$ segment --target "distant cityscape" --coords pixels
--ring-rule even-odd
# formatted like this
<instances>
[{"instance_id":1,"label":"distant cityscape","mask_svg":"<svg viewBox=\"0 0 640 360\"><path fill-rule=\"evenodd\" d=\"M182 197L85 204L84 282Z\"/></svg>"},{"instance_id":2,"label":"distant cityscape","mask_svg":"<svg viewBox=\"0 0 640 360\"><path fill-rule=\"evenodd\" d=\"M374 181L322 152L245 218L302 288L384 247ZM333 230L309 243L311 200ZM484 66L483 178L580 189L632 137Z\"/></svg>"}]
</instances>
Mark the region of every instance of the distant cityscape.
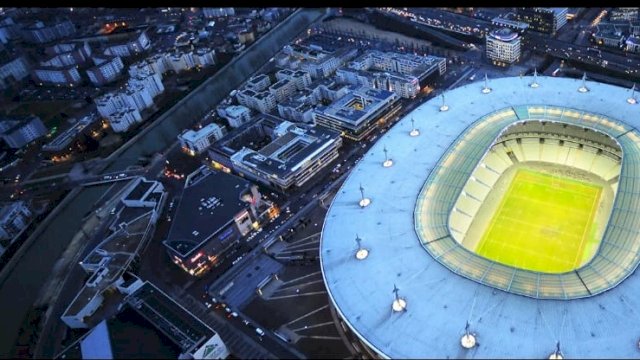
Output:
<instances>
[{"instance_id":1,"label":"distant cityscape","mask_svg":"<svg viewBox=\"0 0 640 360\"><path fill-rule=\"evenodd\" d=\"M0 139L0 300L5 322L0 331L0 357L76 359L91 358L343 358L356 359L388 357L357 330L359 321L342 313L331 292L337 286L326 278L327 267L343 261L321 251L324 229L344 207L348 181L362 173L376 143L384 143L384 166L422 155L419 148L399 156L389 132L401 128L413 137L440 134L455 122L426 127L417 110L432 107L443 113L463 99L448 96L457 89L472 85L488 95L492 80L505 78L522 79L523 86L538 87L538 78L571 78L588 91L587 80L622 88L631 95L622 100L635 105L640 72L640 16L637 7L587 8L466 7L448 8L11 8L0 8ZM365 211L368 191L364 182L354 194L354 211ZM362 256L361 238L355 233L345 240ZM389 307L401 305L397 287L391 283ZM371 172L369 176L393 182L398 179Z\"/></svg>"}]
</instances>

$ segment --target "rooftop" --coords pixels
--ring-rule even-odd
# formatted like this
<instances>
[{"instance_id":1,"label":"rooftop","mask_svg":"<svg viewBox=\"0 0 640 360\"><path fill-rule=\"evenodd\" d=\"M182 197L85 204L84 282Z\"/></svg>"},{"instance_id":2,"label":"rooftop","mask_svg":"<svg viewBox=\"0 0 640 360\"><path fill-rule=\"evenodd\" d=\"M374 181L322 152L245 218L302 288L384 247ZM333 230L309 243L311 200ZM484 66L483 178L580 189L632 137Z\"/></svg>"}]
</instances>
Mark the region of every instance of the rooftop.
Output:
<instances>
[{"instance_id":1,"label":"rooftop","mask_svg":"<svg viewBox=\"0 0 640 360\"><path fill-rule=\"evenodd\" d=\"M248 208L249 204L241 200L241 195L248 190L250 183L238 177L217 171L208 171L192 183L186 184L182 192L180 199L170 231L164 244L184 257L234 220L234 216L244 209Z\"/></svg>"},{"instance_id":2,"label":"rooftop","mask_svg":"<svg viewBox=\"0 0 640 360\"><path fill-rule=\"evenodd\" d=\"M280 124L275 128L273 141L257 151L246 148L244 148L232 156L232 161L239 161L246 165L250 166L268 174L272 174L280 178L284 178L293 174L306 162L311 158L336 141L340 136L339 132L319 127L300 127L290 122L286 121Z\"/></svg>"},{"instance_id":3,"label":"rooftop","mask_svg":"<svg viewBox=\"0 0 640 360\"><path fill-rule=\"evenodd\" d=\"M154 285L147 281L137 290L125 299L129 305L157 328L170 338L172 342L178 345L183 352L195 350L195 347L205 342L216 333L204 323L166 294Z\"/></svg>"}]
</instances>

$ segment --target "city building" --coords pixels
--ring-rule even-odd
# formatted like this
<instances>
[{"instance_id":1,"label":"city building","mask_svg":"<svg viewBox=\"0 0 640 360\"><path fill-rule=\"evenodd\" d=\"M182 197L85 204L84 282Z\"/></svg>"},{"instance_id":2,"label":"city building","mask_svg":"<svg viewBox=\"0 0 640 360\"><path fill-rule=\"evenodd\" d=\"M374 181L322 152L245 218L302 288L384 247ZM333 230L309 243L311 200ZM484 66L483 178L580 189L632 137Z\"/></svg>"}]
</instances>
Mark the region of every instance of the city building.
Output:
<instances>
[{"instance_id":1,"label":"city building","mask_svg":"<svg viewBox=\"0 0 640 360\"><path fill-rule=\"evenodd\" d=\"M219 115L223 117L228 120L230 127L235 128L239 127L250 121L251 117L251 110L245 106L241 105L233 105L226 107L220 107L218 111Z\"/></svg>"},{"instance_id":2,"label":"city building","mask_svg":"<svg viewBox=\"0 0 640 360\"><path fill-rule=\"evenodd\" d=\"M340 82L356 85L360 85L367 86L372 88L389 90L404 98L415 98L420 91L419 79L415 76L402 74L395 72L386 72L359 70L344 67L336 70L336 76Z\"/></svg>"},{"instance_id":3,"label":"city building","mask_svg":"<svg viewBox=\"0 0 640 360\"><path fill-rule=\"evenodd\" d=\"M195 50L193 56L196 64L202 67L210 66L215 64L215 60L216 56L215 49L206 47L202 47Z\"/></svg>"},{"instance_id":4,"label":"city building","mask_svg":"<svg viewBox=\"0 0 640 360\"><path fill-rule=\"evenodd\" d=\"M40 62L40 65L44 67L64 67L72 65L80 65L86 63L91 58L91 49L86 41L85 43L67 44L58 44L46 48L44 52L52 56L48 59Z\"/></svg>"},{"instance_id":5,"label":"city building","mask_svg":"<svg viewBox=\"0 0 640 360\"><path fill-rule=\"evenodd\" d=\"M205 18L214 18L219 17L234 16L235 14L235 9L232 7L229 7L225 8L202 8L202 11Z\"/></svg>"},{"instance_id":6,"label":"city building","mask_svg":"<svg viewBox=\"0 0 640 360\"><path fill-rule=\"evenodd\" d=\"M609 21L626 21L639 20L638 13L639 7L618 7L612 9L609 13Z\"/></svg>"},{"instance_id":7,"label":"city building","mask_svg":"<svg viewBox=\"0 0 640 360\"><path fill-rule=\"evenodd\" d=\"M357 54L358 50L354 48L342 48L337 50L332 53L324 50L316 46L304 46L296 44L285 45L282 52L289 57L280 61L290 69L295 70L299 68L310 74L311 78L316 79L321 78L325 78L331 75L341 66L346 62L354 58Z\"/></svg>"},{"instance_id":8,"label":"city building","mask_svg":"<svg viewBox=\"0 0 640 360\"><path fill-rule=\"evenodd\" d=\"M633 36L629 36L625 42L625 46L626 44L625 50L631 52L640 53L640 37Z\"/></svg>"},{"instance_id":9,"label":"city building","mask_svg":"<svg viewBox=\"0 0 640 360\"><path fill-rule=\"evenodd\" d=\"M116 80L120 75L124 67L121 58L116 56L117 57L112 57L108 60L103 62L97 61L100 63L95 66L91 68L86 71L90 81L96 86L102 86L106 84L110 83Z\"/></svg>"},{"instance_id":10,"label":"city building","mask_svg":"<svg viewBox=\"0 0 640 360\"><path fill-rule=\"evenodd\" d=\"M529 28L536 31L552 35L555 35L560 28L566 24L568 8L554 8L532 7L518 7L515 15L517 20L529 24Z\"/></svg>"},{"instance_id":11,"label":"city building","mask_svg":"<svg viewBox=\"0 0 640 360\"><path fill-rule=\"evenodd\" d=\"M108 122L110 126L114 132L123 132L127 131L130 127L137 123L142 122L142 117L139 110L132 108L122 108L110 114L107 118Z\"/></svg>"},{"instance_id":12,"label":"city building","mask_svg":"<svg viewBox=\"0 0 640 360\"><path fill-rule=\"evenodd\" d=\"M314 118L313 113L314 107L312 104L299 99L291 99L291 100L280 103L277 105L278 113L283 119L288 120L297 121L295 122L314 123Z\"/></svg>"},{"instance_id":13,"label":"city building","mask_svg":"<svg viewBox=\"0 0 640 360\"><path fill-rule=\"evenodd\" d=\"M269 91L265 91L257 92L253 90L249 89L245 89L236 93L236 98L240 104L264 114L273 111L277 106L275 95Z\"/></svg>"},{"instance_id":14,"label":"city building","mask_svg":"<svg viewBox=\"0 0 640 360\"><path fill-rule=\"evenodd\" d=\"M110 214L110 218L105 220L110 225L102 228L96 236L104 235L104 239L85 256L80 265L89 277L85 284L67 307L61 317L62 321L72 329L85 328L91 328L103 320L106 313L105 304L112 304L132 292L135 288L140 286L140 281L129 282L125 279L126 271L151 238L155 229L155 224L159 217L165 202L166 193L161 182L148 180L142 177L137 177L128 183Z\"/></svg>"},{"instance_id":15,"label":"city building","mask_svg":"<svg viewBox=\"0 0 640 360\"><path fill-rule=\"evenodd\" d=\"M260 92L266 90L271 85L271 81L268 75L264 74L260 74L260 75L253 77L248 80L247 81L245 87L256 92Z\"/></svg>"},{"instance_id":16,"label":"city building","mask_svg":"<svg viewBox=\"0 0 640 360\"><path fill-rule=\"evenodd\" d=\"M56 66L45 66L37 68L33 70L33 79L40 85L53 85L74 86L81 83L82 79L76 65L69 65L60 67Z\"/></svg>"},{"instance_id":17,"label":"city building","mask_svg":"<svg viewBox=\"0 0 640 360\"><path fill-rule=\"evenodd\" d=\"M384 122L398 110L396 104L400 97L396 94L390 91L382 89L374 89L366 87L358 87L354 85L354 91L338 99L329 105L323 106L318 106L314 111L315 123L319 125L339 131L344 136L353 140L360 141L372 131L377 126L378 122Z\"/></svg>"},{"instance_id":18,"label":"city building","mask_svg":"<svg viewBox=\"0 0 640 360\"><path fill-rule=\"evenodd\" d=\"M0 136L10 148L21 148L35 140L46 135L47 130L39 117L33 115L19 118L6 118L0 121Z\"/></svg>"},{"instance_id":19,"label":"city building","mask_svg":"<svg viewBox=\"0 0 640 360\"><path fill-rule=\"evenodd\" d=\"M299 70L297 71L293 71L289 69L283 69L276 72L276 77L278 81L285 80L289 80L293 82L297 90L301 90L306 88L310 86L312 82L311 76L308 72Z\"/></svg>"},{"instance_id":20,"label":"city building","mask_svg":"<svg viewBox=\"0 0 640 360\"><path fill-rule=\"evenodd\" d=\"M597 44L617 48L622 48L625 44L625 36L619 32L607 31L602 31L598 30L597 32L593 33L593 37Z\"/></svg>"},{"instance_id":21,"label":"city building","mask_svg":"<svg viewBox=\"0 0 640 360\"><path fill-rule=\"evenodd\" d=\"M490 32L486 36L486 56L494 65L507 66L519 61L521 54L521 43L519 35L514 31L507 28L501 28Z\"/></svg>"},{"instance_id":22,"label":"city building","mask_svg":"<svg viewBox=\"0 0 640 360\"><path fill-rule=\"evenodd\" d=\"M284 121L275 126L271 134L271 141L261 148L255 150L248 147L244 147L232 155L230 159L234 169L249 178L263 183L268 186L281 190L287 190L294 186L300 187L313 178L319 171L327 166L338 157L338 150L343 143L338 132L326 129L314 127L305 127Z\"/></svg>"},{"instance_id":23,"label":"city building","mask_svg":"<svg viewBox=\"0 0 640 360\"><path fill-rule=\"evenodd\" d=\"M243 237L253 230L258 229L261 223L268 215L271 205L262 200L257 188L241 178L211 169L204 165L187 176L175 213L167 239L163 243L172 261L191 275L200 276L229 256L234 247L238 246Z\"/></svg>"},{"instance_id":24,"label":"city building","mask_svg":"<svg viewBox=\"0 0 640 360\"><path fill-rule=\"evenodd\" d=\"M153 71L152 69L145 69L145 70L137 72L136 75L131 76L128 81L128 85L135 86L139 84L143 86L145 92L149 93L152 98L154 98L164 92L165 88L162 82L162 75Z\"/></svg>"},{"instance_id":25,"label":"city building","mask_svg":"<svg viewBox=\"0 0 640 360\"><path fill-rule=\"evenodd\" d=\"M347 84L343 84L339 82L334 78L327 78L314 81L310 87L316 96L320 99L332 102L344 96L353 91L353 87Z\"/></svg>"},{"instance_id":26,"label":"city building","mask_svg":"<svg viewBox=\"0 0 640 360\"><path fill-rule=\"evenodd\" d=\"M277 103L282 102L289 98L296 90L296 84L292 81L288 79L283 79L278 81L269 87L269 91L274 97Z\"/></svg>"},{"instance_id":27,"label":"city building","mask_svg":"<svg viewBox=\"0 0 640 360\"><path fill-rule=\"evenodd\" d=\"M196 131L190 129L184 131L180 134L178 136L183 151L193 156L201 153L207 149L212 144L224 136L223 128L217 124L211 123Z\"/></svg>"},{"instance_id":28,"label":"city building","mask_svg":"<svg viewBox=\"0 0 640 360\"><path fill-rule=\"evenodd\" d=\"M178 50L173 53L167 55L167 60L168 68L172 70L177 73L185 70L189 70L195 67L196 65L193 52L191 51L186 52Z\"/></svg>"},{"instance_id":29,"label":"city building","mask_svg":"<svg viewBox=\"0 0 640 360\"><path fill-rule=\"evenodd\" d=\"M11 17L6 17L0 21L0 42L5 45L11 41L19 38L19 34L17 26Z\"/></svg>"},{"instance_id":30,"label":"city building","mask_svg":"<svg viewBox=\"0 0 640 360\"><path fill-rule=\"evenodd\" d=\"M50 25L46 25L41 21L37 21L32 25L26 26L22 28L21 33L22 38L28 43L43 44L73 35L76 31L75 26L70 20L67 19L62 21L53 21Z\"/></svg>"},{"instance_id":31,"label":"city building","mask_svg":"<svg viewBox=\"0 0 640 360\"><path fill-rule=\"evenodd\" d=\"M8 87L12 84L17 82L23 79L29 75L29 66L27 61L24 56L20 56L16 58L5 63L0 66L0 89L4 89Z\"/></svg>"},{"instance_id":32,"label":"city building","mask_svg":"<svg viewBox=\"0 0 640 360\"><path fill-rule=\"evenodd\" d=\"M29 224L33 218L33 214L26 202L22 201L15 201L11 203L2 205L0 208L0 255L5 251L7 246L11 244L16 238Z\"/></svg>"},{"instance_id":33,"label":"city building","mask_svg":"<svg viewBox=\"0 0 640 360\"><path fill-rule=\"evenodd\" d=\"M128 57L140 54L147 50L151 48L151 42L146 32L147 31L138 31L127 41L123 43L111 45L107 46L103 51L104 55L111 56L124 57Z\"/></svg>"}]
</instances>

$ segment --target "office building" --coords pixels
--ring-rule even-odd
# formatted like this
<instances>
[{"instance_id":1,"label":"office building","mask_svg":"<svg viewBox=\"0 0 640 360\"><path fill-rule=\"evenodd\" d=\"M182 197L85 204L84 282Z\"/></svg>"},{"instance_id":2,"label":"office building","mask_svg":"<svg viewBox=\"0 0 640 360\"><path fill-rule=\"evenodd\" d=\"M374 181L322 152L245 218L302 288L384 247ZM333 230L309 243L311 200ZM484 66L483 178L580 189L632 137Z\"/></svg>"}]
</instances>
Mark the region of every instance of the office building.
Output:
<instances>
[{"instance_id":1,"label":"office building","mask_svg":"<svg viewBox=\"0 0 640 360\"><path fill-rule=\"evenodd\" d=\"M366 86L377 89L384 89L395 93L404 98L414 98L420 91L420 86L418 78L414 76L402 74L395 72L385 72L375 71L357 70L350 68L341 68L336 71L336 77L342 82L350 84Z\"/></svg>"},{"instance_id":2,"label":"office building","mask_svg":"<svg viewBox=\"0 0 640 360\"><path fill-rule=\"evenodd\" d=\"M378 122L384 122L398 110L396 104L400 97L396 94L390 91L382 89L376 89L354 86L354 91L346 95L329 105L317 107L314 111L314 116L316 124L341 132L343 136L358 141L362 140L366 136L376 127Z\"/></svg>"},{"instance_id":3,"label":"office building","mask_svg":"<svg viewBox=\"0 0 640 360\"><path fill-rule=\"evenodd\" d=\"M180 134L178 136L183 151L193 156L194 155L199 154L206 150L211 144L223 137L224 133L222 127L215 123L211 123L196 131L190 129L184 131Z\"/></svg>"},{"instance_id":4,"label":"office building","mask_svg":"<svg viewBox=\"0 0 640 360\"><path fill-rule=\"evenodd\" d=\"M507 28L502 28L500 29L494 30L486 35L486 56L493 64L501 66L507 66L516 62L519 61L521 54L521 44L519 34Z\"/></svg>"},{"instance_id":5,"label":"office building","mask_svg":"<svg viewBox=\"0 0 640 360\"><path fill-rule=\"evenodd\" d=\"M300 187L310 180L323 168L327 166L338 157L338 150L342 144L339 132L322 128L301 126L287 121L282 121L274 127L270 134L271 142L259 149L244 147L230 157L233 168L247 177L279 190L287 190L294 186Z\"/></svg>"},{"instance_id":6,"label":"office building","mask_svg":"<svg viewBox=\"0 0 640 360\"><path fill-rule=\"evenodd\" d=\"M560 28L566 24L568 8L554 8L532 7L518 7L516 13L516 20L527 23L530 29L540 32L552 35L555 35Z\"/></svg>"}]
</instances>

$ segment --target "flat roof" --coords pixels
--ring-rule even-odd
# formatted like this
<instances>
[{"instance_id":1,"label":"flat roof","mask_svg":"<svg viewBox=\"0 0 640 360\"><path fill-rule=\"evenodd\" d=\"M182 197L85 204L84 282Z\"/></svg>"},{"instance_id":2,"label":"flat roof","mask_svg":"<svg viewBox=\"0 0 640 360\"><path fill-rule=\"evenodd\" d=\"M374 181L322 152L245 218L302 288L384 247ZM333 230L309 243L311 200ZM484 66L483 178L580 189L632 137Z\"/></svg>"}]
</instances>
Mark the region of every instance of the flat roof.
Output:
<instances>
[{"instance_id":1,"label":"flat roof","mask_svg":"<svg viewBox=\"0 0 640 360\"><path fill-rule=\"evenodd\" d=\"M167 336L185 352L189 350L195 350L195 346L204 343L217 333L153 284L147 281L139 288L125 299L131 306L131 307L144 317ZM174 327L181 331L173 331Z\"/></svg>"},{"instance_id":2,"label":"flat roof","mask_svg":"<svg viewBox=\"0 0 640 360\"><path fill-rule=\"evenodd\" d=\"M276 138L257 152L246 147L235 154L231 158L240 160L243 164L251 166L267 174L272 174L281 178L294 173L300 168L300 165L307 161L311 157L317 156L321 151L337 141L340 136L339 132L317 126L309 127L301 127L291 122L284 134Z\"/></svg>"},{"instance_id":3,"label":"flat roof","mask_svg":"<svg viewBox=\"0 0 640 360\"><path fill-rule=\"evenodd\" d=\"M240 199L241 194L249 189L250 183L238 177L221 172L211 170L209 174L202 177L191 184L186 185L182 192L168 236L164 243L168 247L184 257L230 223L241 210L248 208L249 204Z\"/></svg>"},{"instance_id":4,"label":"flat roof","mask_svg":"<svg viewBox=\"0 0 640 360\"><path fill-rule=\"evenodd\" d=\"M338 99L329 105L317 107L314 111L319 114L333 117L353 126L357 126L381 108L386 105L385 101L398 96L394 93L387 90L370 88L362 86ZM352 106L353 102L361 100L359 99L364 99L364 103L362 107L356 107Z\"/></svg>"},{"instance_id":5,"label":"flat roof","mask_svg":"<svg viewBox=\"0 0 640 360\"><path fill-rule=\"evenodd\" d=\"M456 274L433 258L422 245L415 231L414 214L417 198L430 172L463 131L480 118L503 108L531 105L566 107L603 115L636 128L640 126L640 106L626 103L632 90L590 81L585 82L590 92L578 92L582 79L537 76L539 88L531 88L532 77L489 79L490 94L482 94L483 81L477 81L445 93L449 111L440 112L441 98L434 98L414 110L383 135L355 167L333 200L323 225L320 249L322 271L329 295L338 312L352 330L371 347L386 357L397 358L514 358L547 358L559 340L565 358L632 358L638 356L638 336L640 277L630 276L612 289L591 297L571 300L536 299L498 290ZM467 322L481 345L466 351L459 343ZM407 312L393 313L391 309L394 284L407 303ZM364 261L355 260L355 233L370 253ZM389 169L382 166L384 146L395 163ZM360 183L372 204L360 209ZM420 134L417 138L409 136L412 117Z\"/></svg>"}]
</instances>

